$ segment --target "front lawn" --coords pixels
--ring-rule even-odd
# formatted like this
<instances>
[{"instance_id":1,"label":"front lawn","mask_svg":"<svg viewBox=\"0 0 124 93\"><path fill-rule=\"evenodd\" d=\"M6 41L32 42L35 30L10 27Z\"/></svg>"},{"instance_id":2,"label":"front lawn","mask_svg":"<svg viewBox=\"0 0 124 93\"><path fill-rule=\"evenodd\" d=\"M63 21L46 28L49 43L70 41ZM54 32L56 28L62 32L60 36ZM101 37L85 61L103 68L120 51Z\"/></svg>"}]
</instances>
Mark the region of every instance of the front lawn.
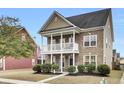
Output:
<instances>
[{"instance_id":1,"label":"front lawn","mask_svg":"<svg viewBox=\"0 0 124 93\"><path fill-rule=\"evenodd\" d=\"M16 71L12 70L14 71L10 71L9 75L8 72L6 74L6 70L3 75L1 73L0 78L13 79L20 80L33 81L37 82L38 81L49 78L57 75L51 74L40 74L42 73L38 74L35 74L33 71L29 70L30 71L25 70L19 71L17 74L18 69L17 71L15 70ZM14 74L14 72L15 72L15 73ZM11 75L11 73L12 73L12 74Z\"/></svg>"},{"instance_id":2,"label":"front lawn","mask_svg":"<svg viewBox=\"0 0 124 93\"><path fill-rule=\"evenodd\" d=\"M99 84L103 77L98 75L68 75L66 76L65 76L52 80L46 83L59 84ZM110 75L107 77L104 78L107 79L109 85L110 84L116 84L120 83L120 79L123 73L123 71L113 70L112 70Z\"/></svg>"}]
</instances>

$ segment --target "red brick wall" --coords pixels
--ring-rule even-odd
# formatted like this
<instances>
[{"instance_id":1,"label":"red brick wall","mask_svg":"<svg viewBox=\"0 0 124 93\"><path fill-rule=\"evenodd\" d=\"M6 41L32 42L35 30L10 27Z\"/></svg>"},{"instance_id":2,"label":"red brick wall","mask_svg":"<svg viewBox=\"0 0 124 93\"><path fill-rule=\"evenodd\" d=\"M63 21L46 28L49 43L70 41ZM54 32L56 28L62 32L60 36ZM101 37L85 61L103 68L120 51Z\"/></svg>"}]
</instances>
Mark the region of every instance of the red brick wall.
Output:
<instances>
[{"instance_id":1,"label":"red brick wall","mask_svg":"<svg viewBox=\"0 0 124 93\"><path fill-rule=\"evenodd\" d=\"M19 69L28 68L32 68L32 58L26 58L16 59L12 57L7 57L5 60L5 68L6 70L13 69Z\"/></svg>"}]
</instances>

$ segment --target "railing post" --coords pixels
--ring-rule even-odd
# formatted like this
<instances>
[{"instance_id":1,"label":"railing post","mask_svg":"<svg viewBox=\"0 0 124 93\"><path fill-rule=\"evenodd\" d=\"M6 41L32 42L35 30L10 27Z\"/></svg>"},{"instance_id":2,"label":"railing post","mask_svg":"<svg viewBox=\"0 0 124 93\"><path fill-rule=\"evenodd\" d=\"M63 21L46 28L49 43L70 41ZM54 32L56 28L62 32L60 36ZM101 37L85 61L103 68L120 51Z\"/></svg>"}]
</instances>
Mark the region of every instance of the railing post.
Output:
<instances>
[{"instance_id":1,"label":"railing post","mask_svg":"<svg viewBox=\"0 0 124 93\"><path fill-rule=\"evenodd\" d=\"M61 52L63 48L62 47L62 43L63 39L62 41L63 36L61 32L61 38L60 42Z\"/></svg>"},{"instance_id":2,"label":"railing post","mask_svg":"<svg viewBox=\"0 0 124 93\"><path fill-rule=\"evenodd\" d=\"M75 31L73 31L73 52L75 49Z\"/></svg>"}]
</instances>

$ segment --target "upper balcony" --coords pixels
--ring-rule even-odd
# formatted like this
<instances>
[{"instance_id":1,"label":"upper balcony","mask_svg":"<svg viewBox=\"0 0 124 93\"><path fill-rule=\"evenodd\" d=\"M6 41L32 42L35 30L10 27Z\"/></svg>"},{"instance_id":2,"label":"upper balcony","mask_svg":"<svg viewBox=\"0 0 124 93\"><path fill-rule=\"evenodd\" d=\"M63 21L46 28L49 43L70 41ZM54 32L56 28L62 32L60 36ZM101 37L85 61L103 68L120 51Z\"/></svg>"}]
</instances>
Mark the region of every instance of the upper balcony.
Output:
<instances>
[{"instance_id":1,"label":"upper balcony","mask_svg":"<svg viewBox=\"0 0 124 93\"><path fill-rule=\"evenodd\" d=\"M78 44L76 43L64 43L60 44L51 44L53 45L50 44L41 46L41 54L54 54L67 53L79 53L79 51Z\"/></svg>"},{"instance_id":2,"label":"upper balcony","mask_svg":"<svg viewBox=\"0 0 124 93\"><path fill-rule=\"evenodd\" d=\"M79 53L79 49L78 45L75 40L76 38L76 33L79 33L79 29L77 28L67 28L63 29L59 29L55 31L51 31L50 33L48 32L41 33L42 37L42 43L41 50L41 54L56 54L67 53L65 54L70 53ZM44 41L43 37L46 37L47 41L45 46L43 43L43 39Z\"/></svg>"}]
</instances>

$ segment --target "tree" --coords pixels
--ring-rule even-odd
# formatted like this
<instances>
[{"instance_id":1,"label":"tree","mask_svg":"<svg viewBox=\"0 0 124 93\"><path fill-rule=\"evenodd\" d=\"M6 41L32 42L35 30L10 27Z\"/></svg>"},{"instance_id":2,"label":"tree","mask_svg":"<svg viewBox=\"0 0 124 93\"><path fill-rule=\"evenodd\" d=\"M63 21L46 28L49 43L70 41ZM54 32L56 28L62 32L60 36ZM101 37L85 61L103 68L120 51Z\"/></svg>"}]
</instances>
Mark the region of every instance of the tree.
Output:
<instances>
[{"instance_id":1,"label":"tree","mask_svg":"<svg viewBox=\"0 0 124 93\"><path fill-rule=\"evenodd\" d=\"M21 36L20 34L17 34L17 32L21 27L20 22L19 24L19 20L18 18L6 17L2 17L4 16L0 17L0 58L12 56L11 57L19 58L22 57L29 57L33 54L35 49L31 44L31 40L28 38L27 37L25 41L22 41Z\"/></svg>"}]
</instances>

